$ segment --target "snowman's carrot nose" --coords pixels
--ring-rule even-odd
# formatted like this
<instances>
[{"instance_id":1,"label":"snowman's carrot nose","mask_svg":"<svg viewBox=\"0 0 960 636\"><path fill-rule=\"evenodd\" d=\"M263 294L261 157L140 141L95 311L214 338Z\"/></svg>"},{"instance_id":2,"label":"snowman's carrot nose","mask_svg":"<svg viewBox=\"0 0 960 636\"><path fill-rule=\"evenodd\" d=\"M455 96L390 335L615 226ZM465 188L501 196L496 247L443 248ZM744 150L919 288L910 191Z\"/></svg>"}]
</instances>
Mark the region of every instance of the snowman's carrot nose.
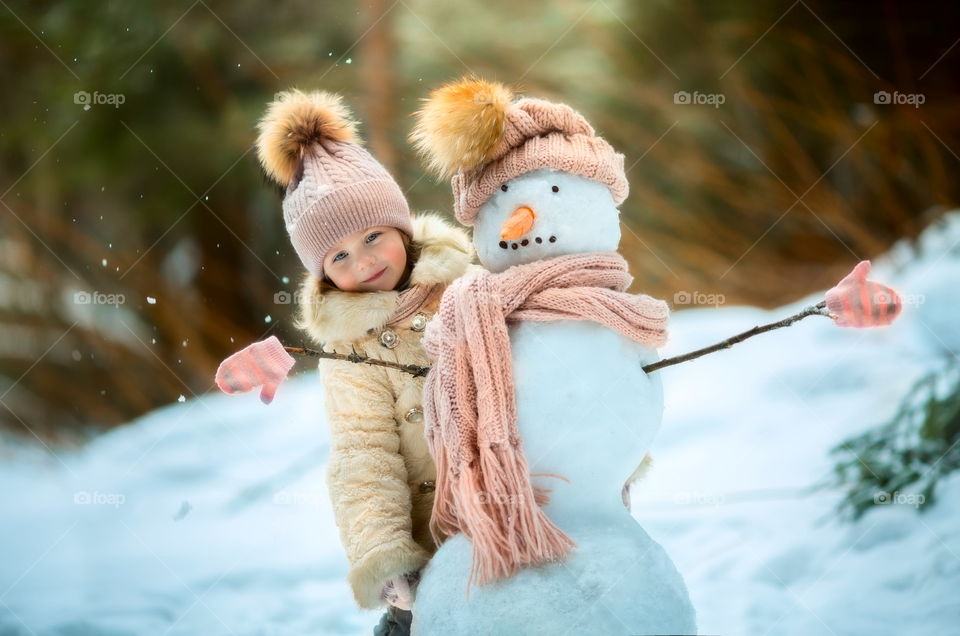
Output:
<instances>
[{"instance_id":1,"label":"snowman's carrot nose","mask_svg":"<svg viewBox=\"0 0 960 636\"><path fill-rule=\"evenodd\" d=\"M534 212L530 207L522 206L517 208L509 218L502 224L500 232L501 238L505 240L510 240L518 238L527 233L532 227L536 216Z\"/></svg>"}]
</instances>

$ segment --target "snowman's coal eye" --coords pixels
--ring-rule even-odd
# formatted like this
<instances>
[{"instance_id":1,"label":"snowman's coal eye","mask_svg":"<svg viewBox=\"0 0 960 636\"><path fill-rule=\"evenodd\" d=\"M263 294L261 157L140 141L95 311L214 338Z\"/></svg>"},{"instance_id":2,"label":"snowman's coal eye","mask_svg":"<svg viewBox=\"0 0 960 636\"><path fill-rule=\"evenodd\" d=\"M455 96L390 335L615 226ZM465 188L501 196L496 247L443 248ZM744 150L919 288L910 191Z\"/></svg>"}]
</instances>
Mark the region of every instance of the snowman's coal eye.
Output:
<instances>
[{"instance_id":1,"label":"snowman's coal eye","mask_svg":"<svg viewBox=\"0 0 960 636\"><path fill-rule=\"evenodd\" d=\"M506 184L502 184L500 189L504 192L508 191L508 187Z\"/></svg>"},{"instance_id":2,"label":"snowman's coal eye","mask_svg":"<svg viewBox=\"0 0 960 636\"><path fill-rule=\"evenodd\" d=\"M559 187L555 185L553 187L552 185L552 190L554 193L559 192Z\"/></svg>"}]
</instances>

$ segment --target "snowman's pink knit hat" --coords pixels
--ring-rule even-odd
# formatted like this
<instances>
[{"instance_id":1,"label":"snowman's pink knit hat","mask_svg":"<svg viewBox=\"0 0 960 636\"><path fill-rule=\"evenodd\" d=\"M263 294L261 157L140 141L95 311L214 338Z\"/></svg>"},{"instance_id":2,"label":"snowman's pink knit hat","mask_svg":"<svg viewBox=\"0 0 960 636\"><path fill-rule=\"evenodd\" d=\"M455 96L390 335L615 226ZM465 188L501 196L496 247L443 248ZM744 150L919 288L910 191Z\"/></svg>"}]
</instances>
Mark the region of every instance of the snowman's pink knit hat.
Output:
<instances>
[{"instance_id":1,"label":"snowman's pink knit hat","mask_svg":"<svg viewBox=\"0 0 960 636\"><path fill-rule=\"evenodd\" d=\"M401 189L383 166L360 145L356 130L356 123L338 95L321 91L308 93L293 90L280 93L271 104L259 124L258 155L265 173L284 188L283 213L291 243L306 268L317 278L323 278L323 260L327 252L342 238L360 230L380 225L398 228L409 236L413 233L409 207Z\"/></svg>"},{"instance_id":2,"label":"snowman's pink knit hat","mask_svg":"<svg viewBox=\"0 0 960 636\"><path fill-rule=\"evenodd\" d=\"M609 188L615 204L619 205L627 196L629 188L623 165L624 157L594 131L584 117L567 105L534 98L525 98L514 101L512 93L504 86L474 78L466 78L433 91L417 115L417 125L410 138L439 174L452 177L455 216L464 225L473 225L479 209L504 182L528 172L543 168L552 168L600 182Z\"/></svg>"}]
</instances>

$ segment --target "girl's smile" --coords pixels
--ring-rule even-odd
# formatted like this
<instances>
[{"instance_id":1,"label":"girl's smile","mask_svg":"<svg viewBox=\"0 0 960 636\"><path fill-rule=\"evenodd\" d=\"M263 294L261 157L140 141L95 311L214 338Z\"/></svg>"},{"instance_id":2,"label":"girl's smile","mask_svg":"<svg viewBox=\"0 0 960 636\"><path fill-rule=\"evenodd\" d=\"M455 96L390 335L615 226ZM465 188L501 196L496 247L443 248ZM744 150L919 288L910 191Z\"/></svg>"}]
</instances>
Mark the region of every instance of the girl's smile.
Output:
<instances>
[{"instance_id":1,"label":"girl's smile","mask_svg":"<svg viewBox=\"0 0 960 636\"><path fill-rule=\"evenodd\" d=\"M388 269L385 267L372 277L363 282L368 283L375 281Z\"/></svg>"}]
</instances>

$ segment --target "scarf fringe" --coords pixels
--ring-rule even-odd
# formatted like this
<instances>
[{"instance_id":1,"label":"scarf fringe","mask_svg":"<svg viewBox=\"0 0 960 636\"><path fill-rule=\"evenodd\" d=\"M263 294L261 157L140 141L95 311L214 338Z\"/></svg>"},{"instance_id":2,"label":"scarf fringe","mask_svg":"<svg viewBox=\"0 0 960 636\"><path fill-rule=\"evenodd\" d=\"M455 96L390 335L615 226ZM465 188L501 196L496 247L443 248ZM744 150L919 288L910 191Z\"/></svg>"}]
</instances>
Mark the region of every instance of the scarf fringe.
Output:
<instances>
[{"instance_id":1,"label":"scarf fringe","mask_svg":"<svg viewBox=\"0 0 960 636\"><path fill-rule=\"evenodd\" d=\"M472 567L468 587L475 582L480 585L514 576L523 566L540 564L564 558L576 544L561 530L552 523L537 503L537 494L530 483L528 469L522 453L500 447L486 446L480 449L479 462L469 464L457 483L460 522L474 546Z\"/></svg>"}]
</instances>

